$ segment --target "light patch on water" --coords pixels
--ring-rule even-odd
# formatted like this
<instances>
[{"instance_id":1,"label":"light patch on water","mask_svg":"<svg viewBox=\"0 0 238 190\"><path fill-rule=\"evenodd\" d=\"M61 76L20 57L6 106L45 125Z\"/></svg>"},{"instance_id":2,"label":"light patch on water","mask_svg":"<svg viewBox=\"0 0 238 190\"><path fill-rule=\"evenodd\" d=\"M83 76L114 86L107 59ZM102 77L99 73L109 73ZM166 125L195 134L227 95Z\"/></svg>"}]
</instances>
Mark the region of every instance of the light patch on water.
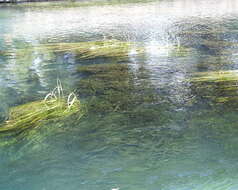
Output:
<instances>
[{"instance_id":1,"label":"light patch on water","mask_svg":"<svg viewBox=\"0 0 238 190\"><path fill-rule=\"evenodd\" d=\"M167 42L167 44L162 43L162 45L160 42L156 41L151 41L145 45L146 51L146 56L147 56L149 60L151 56L152 57L156 57L155 56L159 57L164 56L169 56L169 53L173 47L174 46L170 46Z\"/></svg>"},{"instance_id":2,"label":"light patch on water","mask_svg":"<svg viewBox=\"0 0 238 190\"><path fill-rule=\"evenodd\" d=\"M238 0L221 0L217 1L213 0L207 1L203 0L199 1L193 0L179 0L168 2L164 1L156 3L129 5L105 6L99 7L91 7L75 8L55 10L33 11L29 10L23 15L15 19L12 31L8 31L16 37L23 38L27 40L31 39L44 38L48 36L52 40L57 39L57 36L68 36L76 32L80 35L86 35L92 33L98 33L102 35L108 34L113 31L119 31L123 32L123 28L128 27L131 29L129 36L132 40L136 36L144 33L146 39L151 36L151 32L156 35L160 35L159 29L166 30L165 25L169 26L175 22L188 17L190 18L195 17L209 17L213 19L221 19L225 15L236 14ZM124 37L128 36L127 31Z\"/></svg>"}]
</instances>

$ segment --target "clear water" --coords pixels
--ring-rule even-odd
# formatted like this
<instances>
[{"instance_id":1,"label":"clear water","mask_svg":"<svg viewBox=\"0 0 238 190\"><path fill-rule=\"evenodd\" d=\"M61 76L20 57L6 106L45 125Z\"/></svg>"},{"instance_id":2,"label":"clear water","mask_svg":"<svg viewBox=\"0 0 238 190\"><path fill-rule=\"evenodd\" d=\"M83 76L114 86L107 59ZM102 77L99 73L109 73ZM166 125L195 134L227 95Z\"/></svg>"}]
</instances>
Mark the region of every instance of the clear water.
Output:
<instances>
[{"instance_id":1,"label":"clear water","mask_svg":"<svg viewBox=\"0 0 238 190\"><path fill-rule=\"evenodd\" d=\"M0 189L9 190L110 190L117 187L123 190L236 190L238 186L238 116L237 105L238 88L236 80L228 80L221 82L193 82L194 75L199 72L236 70L238 59L237 33L238 25L238 0L166 0L158 2L96 6L54 9L42 9L36 6L0 6L0 52L8 53L0 56L0 117L2 121L6 118L10 107L39 99L45 96L56 84L56 78L60 78L66 91L75 90L87 101L80 91L80 81L86 78L77 72L77 68L86 64L94 65L109 60L93 59L86 62L77 59L72 52L54 54L38 52L34 47L50 43L91 41L107 39L114 39L138 43L146 49L144 57L131 56L124 62L137 90L138 103L133 106L134 97L126 94L115 101L124 105L128 103L127 107L119 110L99 110L90 112L83 119L70 118L59 121L53 121L31 131L28 138L13 137L18 139L18 143L0 147ZM19 56L17 51L29 47L35 50ZM0 139L2 143L9 140L4 137ZM218 101L225 97L227 101ZM150 96L156 97L147 101Z\"/></svg>"}]
</instances>

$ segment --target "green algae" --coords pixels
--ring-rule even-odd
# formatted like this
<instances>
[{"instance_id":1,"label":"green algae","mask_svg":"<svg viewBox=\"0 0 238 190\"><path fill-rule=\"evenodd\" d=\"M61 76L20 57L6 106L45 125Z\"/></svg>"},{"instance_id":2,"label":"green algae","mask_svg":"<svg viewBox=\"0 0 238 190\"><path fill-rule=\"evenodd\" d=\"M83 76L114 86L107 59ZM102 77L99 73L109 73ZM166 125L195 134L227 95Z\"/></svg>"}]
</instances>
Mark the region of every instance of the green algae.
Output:
<instances>
[{"instance_id":1,"label":"green algae","mask_svg":"<svg viewBox=\"0 0 238 190\"><path fill-rule=\"evenodd\" d=\"M85 66L80 66L78 70L82 74L86 75L84 79L80 80L79 85L79 92L84 96L91 97L89 103L90 107L94 109L97 112L104 111L102 112L115 111L118 109L126 109L126 107L130 105L131 93L132 86L131 82L132 76L128 71L128 66L125 64L97 64L93 65Z\"/></svg>"},{"instance_id":2,"label":"green algae","mask_svg":"<svg viewBox=\"0 0 238 190\"><path fill-rule=\"evenodd\" d=\"M96 74L102 76L103 74L110 73L111 75L108 74L109 77L118 78L123 78L125 74L125 71L128 71L128 66L124 64L115 64L111 63L113 64L100 64L81 66L78 69L78 71L83 73L90 74ZM115 73L116 75L116 76L114 75Z\"/></svg>"},{"instance_id":3,"label":"green algae","mask_svg":"<svg viewBox=\"0 0 238 190\"><path fill-rule=\"evenodd\" d=\"M79 66L77 71L84 76L79 82L78 87L78 93L82 96L86 97L88 103L87 105L89 112L94 117L98 117L96 121L90 121L94 123L83 130L94 131L93 133L88 132L86 139L91 139L91 143L96 147L98 142L102 143L106 150L112 149L122 156L128 156L133 157L133 155L148 151L151 152L151 157L165 157L172 154L180 154L183 150L181 143L181 131L172 129L178 124L171 124L171 118L180 121L184 117L176 113L168 112L170 108L170 104L164 101L162 97L158 97L157 93L154 87L148 79L147 70L141 65L139 70L135 72L130 68L130 64L107 64L95 64Z\"/></svg>"},{"instance_id":4,"label":"green algae","mask_svg":"<svg viewBox=\"0 0 238 190\"><path fill-rule=\"evenodd\" d=\"M191 48L185 47L186 46L182 46L178 45L180 46L172 46L171 49L169 56L174 57L185 57L189 55L192 51L195 51Z\"/></svg>"},{"instance_id":5,"label":"green algae","mask_svg":"<svg viewBox=\"0 0 238 190\"><path fill-rule=\"evenodd\" d=\"M234 64L234 63L231 59L226 56L219 55L221 56L208 56L204 58L200 61L199 62L197 65L198 69L203 71L208 70L218 70L223 67L224 67Z\"/></svg>"},{"instance_id":6,"label":"green algae","mask_svg":"<svg viewBox=\"0 0 238 190\"><path fill-rule=\"evenodd\" d=\"M131 57L135 58L143 58L146 54L146 48L143 43L136 42L122 41L114 39L105 39L107 40L95 41L76 42L62 43L56 43L40 44L35 46L29 45L23 48L17 48L12 51L5 51L1 52L4 56L9 57L17 57L17 60L23 64L31 64L36 59L40 57L44 59L41 60L41 64L44 64L48 61L52 60L56 56L64 54L72 54L75 59L81 61L85 61L95 59L100 59L103 61L109 60L110 63L113 62L129 61ZM170 56L175 57L183 57L187 56L193 49L181 46L161 47L158 46L158 51L168 48Z\"/></svg>"},{"instance_id":7,"label":"green algae","mask_svg":"<svg viewBox=\"0 0 238 190\"><path fill-rule=\"evenodd\" d=\"M193 82L216 82L233 81L237 81L238 79L238 71L236 70L230 70L226 71L218 71L204 72L196 73L192 79Z\"/></svg>"},{"instance_id":8,"label":"green algae","mask_svg":"<svg viewBox=\"0 0 238 190\"><path fill-rule=\"evenodd\" d=\"M67 98L64 95L63 89L60 80L57 80L57 86L51 92L46 95L45 99L28 103L10 108L9 114L9 118L0 126L0 133L13 132L19 133L27 129L37 127L41 123L48 120L68 117L69 116L75 113L80 113L80 115L83 115L83 110L80 102L74 93L70 93Z\"/></svg>"},{"instance_id":9,"label":"green algae","mask_svg":"<svg viewBox=\"0 0 238 190\"><path fill-rule=\"evenodd\" d=\"M127 111L132 109L132 108L141 104L150 104L158 101L155 91L151 88L149 84L139 84L139 81L135 81L135 75L130 70L128 64L95 64L89 65L79 66L78 71L80 73L84 76L79 82L78 92L83 96L89 98L89 107L93 110L97 112L123 111Z\"/></svg>"},{"instance_id":10,"label":"green algae","mask_svg":"<svg viewBox=\"0 0 238 190\"><path fill-rule=\"evenodd\" d=\"M41 122L46 121L51 119L55 119L63 117L66 117L79 111L80 109L80 103L78 102L69 109L68 109L66 100L60 99L54 102L46 103L49 105L46 105L45 101L37 101L14 107L10 109L9 118L8 120L4 122L0 128L0 133L7 132L12 132L10 131L19 132L25 130L29 128L37 127Z\"/></svg>"},{"instance_id":11,"label":"green algae","mask_svg":"<svg viewBox=\"0 0 238 190\"><path fill-rule=\"evenodd\" d=\"M237 92L238 86L237 87L238 76L238 72L235 70L230 70L226 71L218 71L202 72L194 74L190 81L192 85L191 88L195 93L196 95L211 101L211 105L213 103L222 104L226 104L230 106L234 106L237 105L238 96Z\"/></svg>"},{"instance_id":12,"label":"green algae","mask_svg":"<svg viewBox=\"0 0 238 190\"><path fill-rule=\"evenodd\" d=\"M31 47L23 49L18 49L16 54L20 57L28 55L31 53L35 52L44 54L61 53L74 53L76 57L76 58L84 60L90 59L101 58L110 58L122 60L128 59L129 58L131 49L136 54L141 54L144 52L144 48L138 47L135 43L116 40L106 40L102 41L91 41L87 42L65 43L60 43L42 44L38 46L34 47Z\"/></svg>"},{"instance_id":13,"label":"green algae","mask_svg":"<svg viewBox=\"0 0 238 190\"><path fill-rule=\"evenodd\" d=\"M40 151L45 148L49 147L49 143L45 141L47 141L48 137L58 134L64 133L67 129L65 129L66 124L72 121L79 122L84 115L88 111L84 104L79 101L74 93L70 93L68 96L64 96L64 93L60 82L58 79L57 83L57 87L53 91L46 95L45 99L31 102L13 107L10 108L7 120L0 124L0 147L4 149L6 153L16 152L15 157L11 158L13 160L23 156L26 151L31 154ZM17 144L19 147L16 151L14 148Z\"/></svg>"}]
</instances>

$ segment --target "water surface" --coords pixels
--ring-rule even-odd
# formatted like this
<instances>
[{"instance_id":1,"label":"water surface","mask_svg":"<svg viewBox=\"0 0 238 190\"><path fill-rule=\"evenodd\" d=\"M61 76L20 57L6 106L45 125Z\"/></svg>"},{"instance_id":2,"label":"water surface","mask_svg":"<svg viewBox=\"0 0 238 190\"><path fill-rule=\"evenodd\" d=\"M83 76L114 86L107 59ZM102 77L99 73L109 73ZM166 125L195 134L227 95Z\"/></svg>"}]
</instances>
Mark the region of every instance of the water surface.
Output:
<instances>
[{"instance_id":1,"label":"water surface","mask_svg":"<svg viewBox=\"0 0 238 190\"><path fill-rule=\"evenodd\" d=\"M10 6L0 7L0 117L1 121L7 118L9 108L43 98L56 84L56 78L60 79L66 92L74 91L89 107L89 113L79 120L73 117L58 121L53 121L31 130L26 138L17 137L18 143L0 147L0 188L6 190L77 190L90 190L94 189L107 190L114 188L129 190L234 190L238 188L237 144L238 126L237 108L238 50L237 42L238 18L238 0L203 0L165 0L145 3L74 7L57 9L41 9L36 6ZM127 58L119 61L117 57L108 59L102 57L87 60L81 59L72 51L56 52L38 48L50 44L110 40L110 39L134 43L145 50L142 55L134 54L131 48ZM90 75L78 71L79 67L114 64L122 68L119 76L117 66L105 72L104 80L98 74ZM0 142L7 141L13 137L3 137ZM89 88L96 82L93 93Z\"/></svg>"}]
</instances>

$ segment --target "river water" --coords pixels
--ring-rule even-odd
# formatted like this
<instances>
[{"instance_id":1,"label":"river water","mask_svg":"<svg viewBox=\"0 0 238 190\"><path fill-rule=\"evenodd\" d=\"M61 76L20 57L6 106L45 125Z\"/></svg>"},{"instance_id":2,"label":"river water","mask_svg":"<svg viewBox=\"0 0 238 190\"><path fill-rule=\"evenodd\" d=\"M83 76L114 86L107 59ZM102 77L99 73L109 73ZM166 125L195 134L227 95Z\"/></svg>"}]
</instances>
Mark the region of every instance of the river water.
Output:
<instances>
[{"instance_id":1,"label":"river water","mask_svg":"<svg viewBox=\"0 0 238 190\"><path fill-rule=\"evenodd\" d=\"M109 190L116 188L123 190L236 190L238 186L238 80L238 0L163 0L161 1L122 4L67 7L59 2L56 9L48 4L23 4L0 7L0 120L4 121L8 116L9 109L14 106L41 99L56 85L56 78L60 79L66 92L74 91L82 101L89 105L89 111L79 120L73 117L46 123L38 128L31 129L26 137L1 137L0 145L12 138L16 138L17 142L0 146L0 190ZM72 51L49 52L47 48L42 51L37 48L51 44L67 44L104 40L117 40L136 44L144 49L143 55L135 55L131 49L126 59L120 60L115 56L109 59L100 57L85 60L80 58ZM97 74L89 76L79 72L79 68L113 63L123 67L125 72L121 73L113 67L106 74L112 74L103 80ZM92 86L98 92L92 95L88 92Z\"/></svg>"}]
</instances>

